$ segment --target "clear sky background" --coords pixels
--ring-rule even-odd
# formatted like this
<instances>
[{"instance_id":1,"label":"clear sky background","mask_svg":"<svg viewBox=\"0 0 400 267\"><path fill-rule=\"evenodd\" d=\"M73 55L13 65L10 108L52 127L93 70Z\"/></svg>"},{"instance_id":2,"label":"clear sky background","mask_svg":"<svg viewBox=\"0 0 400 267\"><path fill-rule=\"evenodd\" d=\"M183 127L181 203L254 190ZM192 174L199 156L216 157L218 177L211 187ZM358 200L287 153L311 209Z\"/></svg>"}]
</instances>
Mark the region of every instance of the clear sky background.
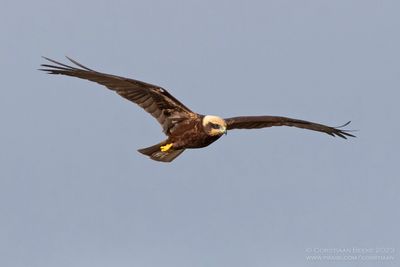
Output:
<instances>
[{"instance_id":1,"label":"clear sky background","mask_svg":"<svg viewBox=\"0 0 400 267\"><path fill-rule=\"evenodd\" d=\"M0 12L0 47L2 82L0 96L0 267L60 267L117 266L128 267L301 266L400 266L399 164L400 2L395 0L221 1L208 0L196 1L2 1ZM351 120L349 128L358 130L356 139L344 140L319 133L286 127L247 131L243 130L232 131L208 148L186 152L171 164L157 163L139 154L136 150L157 143L164 138L158 123L141 109L101 86L74 78L47 75L37 71L44 55L64 62L67 55L96 70L134 78L162 86L196 112L227 117L239 115L283 115L337 126ZM306 259L309 255L351 256L366 255L389 256L395 259L315 260ZM334 249L389 248L388 252L360 253L330 253Z\"/></svg>"}]
</instances>

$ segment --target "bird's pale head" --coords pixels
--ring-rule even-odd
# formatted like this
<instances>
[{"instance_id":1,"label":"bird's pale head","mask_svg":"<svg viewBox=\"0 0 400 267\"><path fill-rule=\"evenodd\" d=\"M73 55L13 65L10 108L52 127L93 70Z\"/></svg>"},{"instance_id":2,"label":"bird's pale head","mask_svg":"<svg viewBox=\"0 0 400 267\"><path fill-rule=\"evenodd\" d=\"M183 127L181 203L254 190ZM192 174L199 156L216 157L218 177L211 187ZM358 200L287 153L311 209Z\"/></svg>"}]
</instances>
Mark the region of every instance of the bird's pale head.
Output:
<instances>
[{"instance_id":1,"label":"bird's pale head","mask_svg":"<svg viewBox=\"0 0 400 267\"><path fill-rule=\"evenodd\" d=\"M220 136L227 133L227 126L225 120L217 116L208 115L204 117L202 122L204 130L205 130L208 135L213 136Z\"/></svg>"}]
</instances>

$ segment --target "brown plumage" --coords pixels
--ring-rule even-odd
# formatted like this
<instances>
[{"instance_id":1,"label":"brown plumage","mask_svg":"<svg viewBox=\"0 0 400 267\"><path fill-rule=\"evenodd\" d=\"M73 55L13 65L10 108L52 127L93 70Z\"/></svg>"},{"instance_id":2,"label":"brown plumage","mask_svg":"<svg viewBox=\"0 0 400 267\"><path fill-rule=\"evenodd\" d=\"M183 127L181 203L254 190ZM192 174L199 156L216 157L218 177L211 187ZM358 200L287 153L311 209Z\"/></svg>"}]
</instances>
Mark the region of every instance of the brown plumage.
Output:
<instances>
[{"instance_id":1,"label":"brown plumage","mask_svg":"<svg viewBox=\"0 0 400 267\"><path fill-rule=\"evenodd\" d=\"M322 132L326 133L332 136L338 136L345 139L354 136L347 131L338 128L346 126L351 122L349 122L339 127L331 127L307 121L275 116L248 116L223 119L219 117L209 115L205 116L192 111L161 87L140 81L113 75L98 72L88 68L73 60L67 57L76 67L71 66L43 57L55 65L42 64L42 71L52 74L61 74L80 78L92 81L101 84L114 91L123 97L137 104L154 117L161 125L168 138L162 142L147 148L137 150L155 160L165 162L170 162L180 155L185 149L206 147L218 139L229 130L236 129L247 129L262 128L276 126L290 126Z\"/></svg>"}]
</instances>

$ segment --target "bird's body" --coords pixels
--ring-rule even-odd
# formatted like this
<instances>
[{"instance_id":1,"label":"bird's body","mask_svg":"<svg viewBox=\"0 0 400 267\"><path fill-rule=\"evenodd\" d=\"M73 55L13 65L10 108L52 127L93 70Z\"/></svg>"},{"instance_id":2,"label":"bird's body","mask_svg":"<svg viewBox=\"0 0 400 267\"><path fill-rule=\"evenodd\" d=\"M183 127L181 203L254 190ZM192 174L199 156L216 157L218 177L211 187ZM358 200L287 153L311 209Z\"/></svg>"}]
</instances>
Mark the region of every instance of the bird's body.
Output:
<instances>
[{"instance_id":1,"label":"bird's body","mask_svg":"<svg viewBox=\"0 0 400 267\"><path fill-rule=\"evenodd\" d=\"M213 143L229 130L234 129L250 129L277 126L292 126L326 133L333 136L338 136L346 139L346 136L355 137L347 131L339 129L341 127L331 127L307 121L275 116L254 116L236 117L224 119L217 116L199 114L192 111L161 87L140 81L98 72L88 68L71 59L67 58L80 68L69 66L47 58L44 58L56 65L43 64L44 69L40 69L51 74L59 74L72 76L96 82L103 85L116 92L123 97L137 104L154 117L161 124L163 131L167 136L166 140L152 146L137 150L155 160L165 162L170 162L180 155L186 149L203 148Z\"/></svg>"},{"instance_id":2,"label":"bird's body","mask_svg":"<svg viewBox=\"0 0 400 267\"><path fill-rule=\"evenodd\" d=\"M169 137L166 142L174 144L174 148L179 149L190 148L192 149L197 148L202 148L207 146L219 139L222 135L215 135L213 136L208 134L204 129L203 124L203 120L205 116L200 115L200 116L194 119L195 120L190 120L177 127L177 129L173 131Z\"/></svg>"}]
</instances>

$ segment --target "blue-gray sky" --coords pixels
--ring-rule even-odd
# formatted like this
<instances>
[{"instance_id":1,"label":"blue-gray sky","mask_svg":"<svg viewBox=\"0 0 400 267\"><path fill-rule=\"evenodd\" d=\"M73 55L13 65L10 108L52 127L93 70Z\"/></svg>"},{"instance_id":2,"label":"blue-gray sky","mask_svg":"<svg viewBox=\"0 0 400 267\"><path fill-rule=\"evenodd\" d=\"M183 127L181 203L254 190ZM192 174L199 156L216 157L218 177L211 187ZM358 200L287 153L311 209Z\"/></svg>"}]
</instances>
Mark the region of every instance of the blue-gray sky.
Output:
<instances>
[{"instance_id":1,"label":"blue-gray sky","mask_svg":"<svg viewBox=\"0 0 400 267\"><path fill-rule=\"evenodd\" d=\"M0 10L2 88L0 92L0 215L0 267L161 266L399 266L400 236L398 157L400 64L400 1L310 1L160 1L3 1ZM284 127L249 131L233 131L206 149L187 151L171 164L158 163L142 156L135 150L157 143L165 137L156 121L139 108L97 84L73 78L47 75L38 71L42 55L61 60L67 55L97 70L130 77L161 85L195 111L226 117L240 115L283 115L333 125L352 120L351 128L359 130L357 139L344 140L319 133ZM327 252L335 248L383 248L398 250L372 253L377 256L388 255L395 259L311 260L306 256L327 254L343 257L348 254Z\"/></svg>"}]
</instances>

